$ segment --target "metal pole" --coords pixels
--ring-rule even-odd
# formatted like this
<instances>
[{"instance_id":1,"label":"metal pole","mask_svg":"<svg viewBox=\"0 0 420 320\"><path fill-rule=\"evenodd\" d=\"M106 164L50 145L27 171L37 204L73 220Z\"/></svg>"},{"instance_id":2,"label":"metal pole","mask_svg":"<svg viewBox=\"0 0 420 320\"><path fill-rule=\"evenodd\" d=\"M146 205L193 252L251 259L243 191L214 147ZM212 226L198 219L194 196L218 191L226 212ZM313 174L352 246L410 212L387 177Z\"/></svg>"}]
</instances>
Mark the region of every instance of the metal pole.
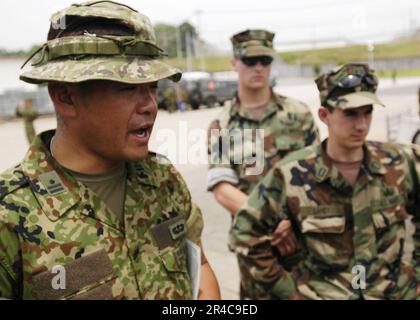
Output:
<instances>
[{"instance_id":1,"label":"metal pole","mask_svg":"<svg viewBox=\"0 0 420 320\"><path fill-rule=\"evenodd\" d=\"M176 46L177 54L177 58L180 59L182 58L182 54L181 41L181 37L179 29L179 26L176 26Z\"/></svg>"},{"instance_id":2,"label":"metal pole","mask_svg":"<svg viewBox=\"0 0 420 320\"><path fill-rule=\"evenodd\" d=\"M191 38L191 32L189 31L187 31L185 35L186 49L186 57L187 67L187 71L192 71L192 57L191 47L192 43Z\"/></svg>"},{"instance_id":3,"label":"metal pole","mask_svg":"<svg viewBox=\"0 0 420 320\"><path fill-rule=\"evenodd\" d=\"M197 29L198 37L195 39L196 43L196 47L198 47L199 54L200 58L200 68L203 73L206 69L205 61L204 57L204 53L202 41L200 40L201 30L201 16L203 12L202 10L196 10L195 13L197 16ZM197 44L198 41L198 46Z\"/></svg>"}]
</instances>

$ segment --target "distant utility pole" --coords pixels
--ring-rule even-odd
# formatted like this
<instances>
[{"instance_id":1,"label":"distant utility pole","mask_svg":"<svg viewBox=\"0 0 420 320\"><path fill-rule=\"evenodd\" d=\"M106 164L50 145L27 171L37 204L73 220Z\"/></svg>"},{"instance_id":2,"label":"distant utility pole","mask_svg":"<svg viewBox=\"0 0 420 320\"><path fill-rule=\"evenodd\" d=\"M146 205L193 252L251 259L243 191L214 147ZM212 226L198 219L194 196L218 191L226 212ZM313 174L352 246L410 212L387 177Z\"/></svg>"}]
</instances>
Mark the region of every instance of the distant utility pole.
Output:
<instances>
[{"instance_id":1,"label":"distant utility pole","mask_svg":"<svg viewBox=\"0 0 420 320\"><path fill-rule=\"evenodd\" d=\"M200 68L202 72L206 71L206 68L204 56L204 51L202 41L200 40L201 30L201 16L203 13L203 11L201 10L197 10L194 12L197 16L197 31L198 35L197 39L194 40L198 41L195 43L199 45L197 45L200 58Z\"/></svg>"},{"instance_id":2,"label":"distant utility pole","mask_svg":"<svg viewBox=\"0 0 420 320\"><path fill-rule=\"evenodd\" d=\"M370 39L367 44L368 58L368 63L371 68L374 68L374 45L372 41Z\"/></svg>"},{"instance_id":3,"label":"distant utility pole","mask_svg":"<svg viewBox=\"0 0 420 320\"><path fill-rule=\"evenodd\" d=\"M191 72L193 68L192 61L192 40L191 42L192 35L190 30L187 30L185 34L186 52L186 57L187 71Z\"/></svg>"},{"instance_id":4,"label":"distant utility pole","mask_svg":"<svg viewBox=\"0 0 420 320\"><path fill-rule=\"evenodd\" d=\"M316 49L317 45L317 27L314 23L312 26L313 35L312 42L312 48L315 49Z\"/></svg>"},{"instance_id":5,"label":"distant utility pole","mask_svg":"<svg viewBox=\"0 0 420 320\"><path fill-rule=\"evenodd\" d=\"M176 42L177 58L180 59L182 58L182 53L181 40L181 36L179 28L179 26L176 26Z\"/></svg>"}]
</instances>

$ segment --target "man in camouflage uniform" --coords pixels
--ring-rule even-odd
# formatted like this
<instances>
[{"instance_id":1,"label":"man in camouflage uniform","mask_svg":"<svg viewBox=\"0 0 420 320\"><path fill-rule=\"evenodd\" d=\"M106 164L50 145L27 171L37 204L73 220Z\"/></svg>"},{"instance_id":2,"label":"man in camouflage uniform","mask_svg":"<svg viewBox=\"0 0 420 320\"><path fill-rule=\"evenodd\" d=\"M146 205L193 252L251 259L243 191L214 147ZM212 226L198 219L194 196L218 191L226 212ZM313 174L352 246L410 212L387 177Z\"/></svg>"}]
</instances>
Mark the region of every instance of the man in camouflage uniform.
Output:
<instances>
[{"instance_id":1,"label":"man in camouflage uniform","mask_svg":"<svg viewBox=\"0 0 420 320\"><path fill-rule=\"evenodd\" d=\"M148 18L140 13L124 5L109 1L94 1L71 6L52 16L48 39L32 69L21 74L20 79L30 83L48 82L49 93L55 107L58 119L57 130L44 132L36 137L24 159L20 164L0 175L0 298L19 299L193 299L191 281L187 267L187 239L201 247L202 213L192 202L187 186L178 172L169 162L148 150L148 142L157 112L156 89L158 80L168 78L178 82L181 75L179 71L158 60L162 52L156 45L154 32ZM219 292L214 275L202 252L200 292L199 298L219 298ZM66 29L53 28L64 21Z\"/></svg>"},{"instance_id":2,"label":"man in camouflage uniform","mask_svg":"<svg viewBox=\"0 0 420 320\"><path fill-rule=\"evenodd\" d=\"M32 142L36 135L36 133L33 122L38 117L38 113L37 112L33 107L32 101L30 100L25 100L20 103L19 104L16 109L16 116L19 117L23 118L24 124L25 133L27 140L29 144Z\"/></svg>"},{"instance_id":3,"label":"man in camouflage uniform","mask_svg":"<svg viewBox=\"0 0 420 320\"><path fill-rule=\"evenodd\" d=\"M263 30L247 30L234 35L231 39L233 45L234 57L232 61L232 67L238 74L238 92L232 103L224 108L220 115L209 126L209 153L208 190L213 192L216 200L234 216L237 211L244 202L247 196L255 186L275 163L291 152L319 142L319 135L311 113L305 104L297 100L274 93L269 82L271 66L275 53L273 46L274 33ZM255 135L252 139L244 139L243 148L229 147L223 149L224 139L238 130L240 134L250 129ZM280 244L280 250L283 256L295 249L296 241L291 237L285 237L285 241ZM249 298L248 292L257 290L245 284L246 275L241 271L241 298ZM263 170L249 171L254 165L248 161L254 157L262 157ZM291 230L289 225L287 221L280 226L277 241ZM260 153L255 147L258 143L258 138L263 144L263 149ZM239 154L239 161L235 160Z\"/></svg>"},{"instance_id":4,"label":"man in camouflage uniform","mask_svg":"<svg viewBox=\"0 0 420 320\"><path fill-rule=\"evenodd\" d=\"M419 186L420 164L414 161L412 150L385 143L366 141L371 121L373 105L383 105L375 95L378 80L366 64L348 64L321 76L316 80L320 93L322 107L318 110L320 118L328 127L329 137L321 145L308 147L292 154L277 164L254 190L245 206L238 213L232 229L231 243L235 248L241 265L248 270L255 282L265 286L271 294L259 298L288 299L414 299L419 297L420 263L420 191ZM272 254L270 239L277 224L283 220L291 220L301 246L302 260L290 269L286 269ZM411 216L415 227L414 242L415 250L411 252L412 258L403 259L406 233L404 221Z\"/></svg>"}]
</instances>

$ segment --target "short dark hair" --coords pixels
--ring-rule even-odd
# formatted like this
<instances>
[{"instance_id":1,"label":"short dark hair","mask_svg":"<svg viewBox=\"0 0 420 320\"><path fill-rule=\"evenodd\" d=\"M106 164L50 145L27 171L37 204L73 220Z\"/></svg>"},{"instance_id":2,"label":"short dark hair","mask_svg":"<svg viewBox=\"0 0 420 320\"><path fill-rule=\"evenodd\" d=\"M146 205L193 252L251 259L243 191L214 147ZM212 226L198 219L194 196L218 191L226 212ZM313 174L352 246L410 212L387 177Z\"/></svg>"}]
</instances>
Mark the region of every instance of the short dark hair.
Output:
<instances>
[{"instance_id":1,"label":"short dark hair","mask_svg":"<svg viewBox=\"0 0 420 320\"><path fill-rule=\"evenodd\" d=\"M331 113L336 109L328 105L324 105L326 106L321 106L324 107L326 109L327 109L328 112Z\"/></svg>"}]
</instances>

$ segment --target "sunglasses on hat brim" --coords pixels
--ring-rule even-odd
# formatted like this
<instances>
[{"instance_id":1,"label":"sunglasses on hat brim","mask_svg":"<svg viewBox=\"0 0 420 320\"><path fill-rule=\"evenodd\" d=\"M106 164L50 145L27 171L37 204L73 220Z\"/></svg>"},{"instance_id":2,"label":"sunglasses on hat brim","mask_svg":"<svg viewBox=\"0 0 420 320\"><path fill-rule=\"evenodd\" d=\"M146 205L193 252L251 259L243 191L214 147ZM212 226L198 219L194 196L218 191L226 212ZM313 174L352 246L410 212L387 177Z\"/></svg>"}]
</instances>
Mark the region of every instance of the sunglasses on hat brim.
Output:
<instances>
[{"instance_id":1,"label":"sunglasses on hat brim","mask_svg":"<svg viewBox=\"0 0 420 320\"><path fill-rule=\"evenodd\" d=\"M258 64L256 63L260 63L264 66L267 66L271 64L273 60L273 57L267 56L258 56L254 57L241 57L240 60L247 66L254 66Z\"/></svg>"},{"instance_id":2,"label":"sunglasses on hat brim","mask_svg":"<svg viewBox=\"0 0 420 320\"><path fill-rule=\"evenodd\" d=\"M363 83L367 90L370 91L377 86L378 82L371 74L361 74L363 75L348 74L339 79L335 85L329 89L328 96L327 94L327 99L331 98L334 94L342 92L344 90L348 90L359 86Z\"/></svg>"}]
</instances>

